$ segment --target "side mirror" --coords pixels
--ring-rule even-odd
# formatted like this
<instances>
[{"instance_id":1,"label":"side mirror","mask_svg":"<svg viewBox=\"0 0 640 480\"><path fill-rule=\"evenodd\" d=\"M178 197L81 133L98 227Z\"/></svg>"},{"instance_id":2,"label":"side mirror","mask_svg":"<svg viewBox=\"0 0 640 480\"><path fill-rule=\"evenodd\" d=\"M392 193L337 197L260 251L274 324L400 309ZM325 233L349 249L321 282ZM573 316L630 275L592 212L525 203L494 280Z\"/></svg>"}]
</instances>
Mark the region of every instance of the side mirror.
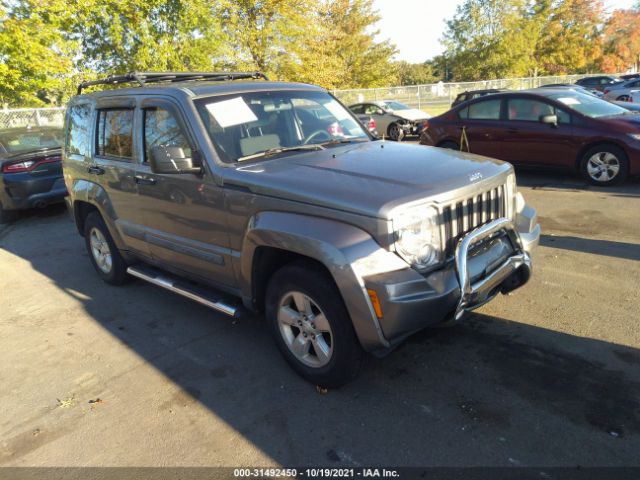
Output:
<instances>
[{"instance_id":1,"label":"side mirror","mask_svg":"<svg viewBox=\"0 0 640 480\"><path fill-rule=\"evenodd\" d=\"M197 156L194 163L194 158L186 157L182 148L174 146L155 146L151 148L151 158L149 159L152 172L160 174L184 174L186 173L199 174L202 170Z\"/></svg>"},{"instance_id":2,"label":"side mirror","mask_svg":"<svg viewBox=\"0 0 640 480\"><path fill-rule=\"evenodd\" d=\"M540 123L547 124L552 126L557 127L558 123L558 120L556 115L543 115L539 117L539 119Z\"/></svg>"}]
</instances>

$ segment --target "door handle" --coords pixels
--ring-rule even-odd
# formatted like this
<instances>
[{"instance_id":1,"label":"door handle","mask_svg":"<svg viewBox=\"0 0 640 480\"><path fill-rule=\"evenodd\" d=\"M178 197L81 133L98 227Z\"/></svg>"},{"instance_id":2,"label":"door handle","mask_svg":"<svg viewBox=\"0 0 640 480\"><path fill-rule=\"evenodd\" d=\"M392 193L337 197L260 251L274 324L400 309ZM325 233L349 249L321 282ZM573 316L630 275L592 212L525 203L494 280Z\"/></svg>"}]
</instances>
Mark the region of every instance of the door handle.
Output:
<instances>
[{"instance_id":1,"label":"door handle","mask_svg":"<svg viewBox=\"0 0 640 480\"><path fill-rule=\"evenodd\" d=\"M156 180L152 178L136 175L134 178L135 183L141 185L154 185L156 184Z\"/></svg>"},{"instance_id":2,"label":"door handle","mask_svg":"<svg viewBox=\"0 0 640 480\"><path fill-rule=\"evenodd\" d=\"M99 175L103 175L105 172L105 171L102 167L96 166L91 166L87 168L87 172L91 174Z\"/></svg>"}]
</instances>

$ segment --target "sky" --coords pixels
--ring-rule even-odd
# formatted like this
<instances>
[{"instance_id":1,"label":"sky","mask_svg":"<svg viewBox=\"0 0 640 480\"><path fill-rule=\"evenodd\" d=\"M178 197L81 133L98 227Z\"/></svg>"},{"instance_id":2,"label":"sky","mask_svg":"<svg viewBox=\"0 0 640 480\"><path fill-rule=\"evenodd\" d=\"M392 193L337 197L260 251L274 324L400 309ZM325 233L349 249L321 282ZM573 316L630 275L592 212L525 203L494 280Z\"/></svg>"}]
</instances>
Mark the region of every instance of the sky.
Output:
<instances>
[{"instance_id":1,"label":"sky","mask_svg":"<svg viewBox=\"0 0 640 480\"><path fill-rule=\"evenodd\" d=\"M421 63L443 52L439 40L444 32L445 24L445 19L449 19L455 14L456 6L461 4L463 0L374 0L374 5L382 17L378 25L381 39L389 39L395 44L399 51L397 59L404 60L414 63ZM605 7L609 11L619 8L630 8L636 0L604 0Z\"/></svg>"}]
</instances>

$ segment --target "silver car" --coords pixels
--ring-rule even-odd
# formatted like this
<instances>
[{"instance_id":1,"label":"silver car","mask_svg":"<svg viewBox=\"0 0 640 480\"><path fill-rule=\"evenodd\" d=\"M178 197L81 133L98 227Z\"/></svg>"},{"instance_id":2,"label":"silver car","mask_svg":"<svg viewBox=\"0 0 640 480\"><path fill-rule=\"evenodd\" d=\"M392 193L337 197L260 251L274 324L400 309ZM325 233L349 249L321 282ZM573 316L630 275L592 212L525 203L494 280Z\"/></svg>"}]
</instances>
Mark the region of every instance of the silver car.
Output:
<instances>
[{"instance_id":1,"label":"silver car","mask_svg":"<svg viewBox=\"0 0 640 480\"><path fill-rule=\"evenodd\" d=\"M631 101L632 97L632 91L636 90L640 90L640 79L633 79L628 81L610 85L605 88L604 93L604 97L606 100L627 101Z\"/></svg>"},{"instance_id":2,"label":"silver car","mask_svg":"<svg viewBox=\"0 0 640 480\"><path fill-rule=\"evenodd\" d=\"M380 135L384 135L391 140L400 140L407 135L419 135L423 128L424 124L431 116L427 113L418 109L412 108L402 103L395 101L384 100L378 101L366 102L352 105L348 108L357 115L368 115L372 117L375 122L376 128Z\"/></svg>"}]
</instances>

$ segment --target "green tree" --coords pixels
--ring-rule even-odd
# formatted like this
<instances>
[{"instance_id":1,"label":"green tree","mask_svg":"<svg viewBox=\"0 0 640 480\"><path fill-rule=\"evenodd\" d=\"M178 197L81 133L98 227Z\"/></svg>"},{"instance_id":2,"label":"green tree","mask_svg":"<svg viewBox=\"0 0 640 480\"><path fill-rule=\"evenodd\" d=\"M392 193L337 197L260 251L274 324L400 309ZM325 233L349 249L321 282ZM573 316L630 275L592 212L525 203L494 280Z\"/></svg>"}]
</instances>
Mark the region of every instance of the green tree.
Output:
<instances>
[{"instance_id":1,"label":"green tree","mask_svg":"<svg viewBox=\"0 0 640 480\"><path fill-rule=\"evenodd\" d=\"M5 106L42 106L62 103L70 92L70 86L67 76L73 66L73 58L77 45L62 34L67 10L64 1L50 0L34 1L30 0L17 3L5 1L0 5L0 16L2 20L0 27L0 103Z\"/></svg>"},{"instance_id":2,"label":"green tree","mask_svg":"<svg viewBox=\"0 0 640 480\"><path fill-rule=\"evenodd\" d=\"M69 35L82 44L82 64L100 72L119 73L134 70L178 71L189 70L210 70L221 63L220 58L223 41L222 29L214 13L211 2L204 0L76 0L76 11L69 29Z\"/></svg>"},{"instance_id":3,"label":"green tree","mask_svg":"<svg viewBox=\"0 0 640 480\"><path fill-rule=\"evenodd\" d=\"M525 76L534 68L533 59L535 42L531 43L531 36L525 27L528 16L528 4L523 0L466 0L462 5L458 6L454 18L448 21L443 41L446 48L446 56L451 65L450 69L455 80L469 80L503 78L509 76Z\"/></svg>"},{"instance_id":4,"label":"green tree","mask_svg":"<svg viewBox=\"0 0 640 480\"><path fill-rule=\"evenodd\" d=\"M411 63L404 61L400 61L396 63L396 69L398 73L399 85L419 85L437 82L439 78L435 75L433 66L429 63Z\"/></svg>"}]
</instances>

